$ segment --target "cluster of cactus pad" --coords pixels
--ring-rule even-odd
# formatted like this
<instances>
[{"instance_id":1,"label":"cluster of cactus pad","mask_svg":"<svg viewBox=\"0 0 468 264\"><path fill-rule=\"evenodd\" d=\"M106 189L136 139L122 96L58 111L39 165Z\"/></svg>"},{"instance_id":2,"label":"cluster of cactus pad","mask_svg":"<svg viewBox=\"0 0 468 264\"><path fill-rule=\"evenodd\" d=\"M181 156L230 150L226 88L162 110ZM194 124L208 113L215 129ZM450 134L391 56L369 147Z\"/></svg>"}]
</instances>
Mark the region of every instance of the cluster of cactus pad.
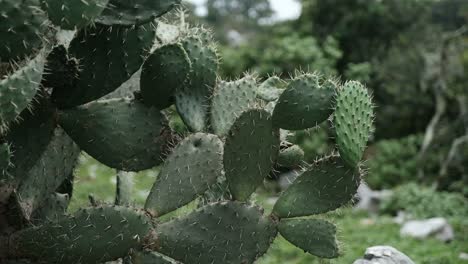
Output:
<instances>
[{"instance_id":1,"label":"cluster of cactus pad","mask_svg":"<svg viewBox=\"0 0 468 264\"><path fill-rule=\"evenodd\" d=\"M191 27L183 23L172 25L163 22L161 16L179 4L179 0L0 0L0 262L5 263L101 263L122 259L127 263L252 263L266 252L278 233L304 251L323 258L339 257L335 226L320 216L346 204L353 198L361 179L361 159L371 131L373 117L371 101L365 86L353 81L343 83L311 73L298 73L288 82L272 77L261 83L253 74L234 81L223 81L216 75L220 60L210 34L206 29ZM73 171L81 150L118 172L115 204L94 204L71 215L66 210L73 191ZM338 151L309 164L302 161L304 154L300 147L287 142L285 135L294 131L312 128L323 122L333 124ZM268 175L278 167L296 170L300 175L280 196L270 214L250 201L252 195ZM160 172L143 209L131 204L131 186L127 172L137 172L159 166ZM190 132L177 136L166 116L175 108ZM177 218L160 218L194 201L198 203L198 208Z\"/></svg>"}]
</instances>

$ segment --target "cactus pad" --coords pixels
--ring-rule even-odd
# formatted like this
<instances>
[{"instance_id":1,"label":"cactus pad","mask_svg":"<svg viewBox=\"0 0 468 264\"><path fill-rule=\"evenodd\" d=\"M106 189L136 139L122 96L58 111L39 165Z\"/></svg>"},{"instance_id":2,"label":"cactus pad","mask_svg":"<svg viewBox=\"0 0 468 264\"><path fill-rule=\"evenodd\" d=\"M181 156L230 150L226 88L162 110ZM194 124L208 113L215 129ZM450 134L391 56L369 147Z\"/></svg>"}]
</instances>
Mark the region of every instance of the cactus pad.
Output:
<instances>
[{"instance_id":1,"label":"cactus pad","mask_svg":"<svg viewBox=\"0 0 468 264\"><path fill-rule=\"evenodd\" d=\"M316 126L326 120L332 114L333 110L332 104L336 91L331 85L323 85L320 77L314 74L305 74L295 78L290 82L287 88L280 97L273 114L273 122L276 127L291 130L298 130L310 128Z\"/></svg>"},{"instance_id":2,"label":"cactus pad","mask_svg":"<svg viewBox=\"0 0 468 264\"><path fill-rule=\"evenodd\" d=\"M350 169L339 157L333 156L319 161L301 174L293 183L280 197L274 207L273 213L282 218L287 218L314 215L328 212L334 210L350 201L356 192L360 182L360 177L357 171Z\"/></svg>"},{"instance_id":3,"label":"cactus pad","mask_svg":"<svg viewBox=\"0 0 468 264\"><path fill-rule=\"evenodd\" d=\"M163 114L153 107L147 107L139 101L126 99L113 99L109 100L97 101L78 107L60 112L59 120L61 125L74 141L86 152L102 163L113 168L126 171L139 171L151 168L161 163L161 153L171 135L171 131L167 126L167 121Z\"/></svg>"},{"instance_id":4,"label":"cactus pad","mask_svg":"<svg viewBox=\"0 0 468 264\"><path fill-rule=\"evenodd\" d=\"M23 260L17 259L19 260L6 260L5 264L37 264L36 262L32 262L32 261L25 259L21 259Z\"/></svg>"},{"instance_id":5,"label":"cactus pad","mask_svg":"<svg viewBox=\"0 0 468 264\"><path fill-rule=\"evenodd\" d=\"M9 145L5 143L1 144L0 145L0 181L4 178L6 174L8 169L11 165L11 158L12 154Z\"/></svg>"},{"instance_id":6,"label":"cactus pad","mask_svg":"<svg viewBox=\"0 0 468 264\"><path fill-rule=\"evenodd\" d=\"M21 216L26 220L30 220L33 211L40 207L49 194L53 193L73 170L77 158L79 154L79 150L72 140L60 129L56 129L54 137L40 157L22 180L14 196ZM60 154L56 150L61 150Z\"/></svg>"},{"instance_id":7,"label":"cactus pad","mask_svg":"<svg viewBox=\"0 0 468 264\"><path fill-rule=\"evenodd\" d=\"M107 95L100 98L100 100L104 100L121 98L125 98L134 99L136 94L139 92L140 88L141 69L132 75L129 80L122 84L121 86L111 93L107 94Z\"/></svg>"},{"instance_id":8,"label":"cactus pad","mask_svg":"<svg viewBox=\"0 0 468 264\"><path fill-rule=\"evenodd\" d=\"M331 78L327 80L316 74L301 73L292 80L284 81L274 75L259 85L256 75L248 74L240 80L223 81L218 77L219 59L212 33L203 27L190 27L186 22L183 10L160 19L183 0L0 0L0 263L102 263L209 264L220 263L251 264L266 252L280 230L285 238L305 251L324 258L332 258L338 255L334 226L326 221L308 219L304 217L334 210L352 199L360 180L361 165L359 161L370 133L372 110L366 90L356 82L347 82L343 88ZM117 173L115 205L108 205L88 195L91 208L81 209L72 215L66 213L74 186L81 183L74 179L74 167L82 150ZM311 165L304 161L302 148L287 141L293 130L307 129L325 121L334 111L338 147L341 155L326 157ZM252 205L249 198L266 178L286 177L289 173L297 179L279 198L270 215L264 215L263 209ZM159 173L142 209L134 208L133 179L136 173L148 169ZM165 113L171 116L170 125Z\"/></svg>"},{"instance_id":9,"label":"cactus pad","mask_svg":"<svg viewBox=\"0 0 468 264\"><path fill-rule=\"evenodd\" d=\"M155 106L159 109L165 109L173 104L175 91L184 85L188 78L191 68L191 62L187 54L181 44L170 44L157 49L148 57L143 66L141 75L140 84L141 94L143 99L146 104Z\"/></svg>"},{"instance_id":10,"label":"cactus pad","mask_svg":"<svg viewBox=\"0 0 468 264\"><path fill-rule=\"evenodd\" d=\"M116 188L115 205L122 205L120 206L128 205L132 205L133 203L132 197L133 185L134 185L133 180L134 173L121 171L118 171L116 177L117 182L116 183Z\"/></svg>"},{"instance_id":11,"label":"cactus pad","mask_svg":"<svg viewBox=\"0 0 468 264\"><path fill-rule=\"evenodd\" d=\"M277 164L282 167L291 168L299 167L304 158L304 152L300 146L296 145L293 145L284 149L283 149L279 152Z\"/></svg>"},{"instance_id":12,"label":"cactus pad","mask_svg":"<svg viewBox=\"0 0 468 264\"><path fill-rule=\"evenodd\" d=\"M45 87L49 88L53 88L57 90L69 89L74 86L75 80L79 74L79 68L78 61L74 58L69 58L67 48L63 45L59 45L54 47L47 57L47 62L45 66L42 83L41 84Z\"/></svg>"},{"instance_id":13,"label":"cactus pad","mask_svg":"<svg viewBox=\"0 0 468 264\"><path fill-rule=\"evenodd\" d=\"M34 211L31 218L33 223L38 224L41 222L58 222L61 218L65 216L70 199L68 194L53 193L49 195L47 199L42 203L41 207Z\"/></svg>"},{"instance_id":14,"label":"cactus pad","mask_svg":"<svg viewBox=\"0 0 468 264\"><path fill-rule=\"evenodd\" d=\"M146 252L135 252L135 253L131 255L131 264L182 264L182 263L156 252L144 251Z\"/></svg>"},{"instance_id":15,"label":"cactus pad","mask_svg":"<svg viewBox=\"0 0 468 264\"><path fill-rule=\"evenodd\" d=\"M56 125L55 116L55 111L44 94L41 93L36 96L37 100L33 100L32 109L34 109L34 113L27 109L22 112L19 118L20 122L18 123L13 123L5 137L6 141L10 144L11 150L14 154L11 160L13 164L12 168L9 172L13 178L13 180L15 185L19 183L28 175L28 171L37 163L37 161L42 155L53 137Z\"/></svg>"},{"instance_id":16,"label":"cactus pad","mask_svg":"<svg viewBox=\"0 0 468 264\"><path fill-rule=\"evenodd\" d=\"M158 229L159 246L158 251L186 264L225 263L225 264L238 263L252 263L258 258L266 252L277 233L276 225L269 217L263 216L259 208L248 206L238 202L224 202L205 206L186 216L160 225Z\"/></svg>"},{"instance_id":17,"label":"cactus pad","mask_svg":"<svg viewBox=\"0 0 468 264\"><path fill-rule=\"evenodd\" d=\"M235 121L226 139L224 154L224 166L227 180L232 194L235 199L242 200L246 200L256 189L260 185L271 170L279 152L279 131L274 129L272 125L271 115L267 112L263 110L253 109L242 113L239 118Z\"/></svg>"},{"instance_id":18,"label":"cactus pad","mask_svg":"<svg viewBox=\"0 0 468 264\"><path fill-rule=\"evenodd\" d=\"M270 102L278 100L280 96L284 91L284 87L285 89L287 85L287 83L276 76L273 76L264 81L258 88L257 95L258 98L263 100L267 102Z\"/></svg>"},{"instance_id":19,"label":"cactus pad","mask_svg":"<svg viewBox=\"0 0 468 264\"><path fill-rule=\"evenodd\" d=\"M204 131L207 125L209 102L214 87L216 82L216 73L218 69L218 59L215 48L203 42L198 37L188 37L181 42L191 62L192 70L189 75L189 81L181 88L176 91L176 103L177 109L185 124L193 131L197 132Z\"/></svg>"},{"instance_id":20,"label":"cactus pad","mask_svg":"<svg viewBox=\"0 0 468 264\"><path fill-rule=\"evenodd\" d=\"M31 106L31 102L38 91L44 69L45 59L43 54L39 53L37 57L30 61L24 66L15 71L12 75L4 77L5 76L0 76L0 135L7 129L9 123L15 120L23 110Z\"/></svg>"},{"instance_id":21,"label":"cactus pad","mask_svg":"<svg viewBox=\"0 0 468 264\"><path fill-rule=\"evenodd\" d=\"M336 239L336 227L332 224L326 221L318 219L282 219L279 224L278 228L281 235L294 245L313 255L323 258L335 258L339 256L339 251Z\"/></svg>"},{"instance_id":22,"label":"cactus pad","mask_svg":"<svg viewBox=\"0 0 468 264\"><path fill-rule=\"evenodd\" d=\"M117 25L123 25L127 26L140 25L152 21L157 17L161 16L175 7L175 5L180 3L180 0L135 0L131 1L121 0L110 0L106 9L102 12L101 16L96 19L96 22L110 26Z\"/></svg>"},{"instance_id":23,"label":"cactus pad","mask_svg":"<svg viewBox=\"0 0 468 264\"><path fill-rule=\"evenodd\" d=\"M27 228L13 234L10 239L10 254L17 257L26 257L50 263L77 263L99 263L114 260L125 256L132 249L138 249L142 248L143 243L153 227L150 217L143 212L135 209L124 207L114 207L106 206L80 210L72 216L65 217L56 223L48 223L35 227Z\"/></svg>"},{"instance_id":24,"label":"cactus pad","mask_svg":"<svg viewBox=\"0 0 468 264\"><path fill-rule=\"evenodd\" d=\"M256 94L256 81L254 77L251 76L247 76L239 80L231 82L222 81L218 83L212 98L211 121L212 128L217 135L224 136L226 135L237 117L245 111L255 106Z\"/></svg>"},{"instance_id":25,"label":"cactus pad","mask_svg":"<svg viewBox=\"0 0 468 264\"><path fill-rule=\"evenodd\" d=\"M1 12L0 19L0 62L7 62L24 58L33 54L42 47L43 36L47 29L46 25L47 18L45 14L40 8L40 4L39 0L24 0L20 1L16 0L0 0L0 7Z\"/></svg>"},{"instance_id":26,"label":"cactus pad","mask_svg":"<svg viewBox=\"0 0 468 264\"><path fill-rule=\"evenodd\" d=\"M212 185L216 183L217 178L223 175L223 145L220 139L214 135L200 133L196 133L183 140L173 151L171 155L166 160L146 202L145 208L153 211L158 215L163 215L187 204L196 198L196 196L202 194Z\"/></svg>"},{"instance_id":27,"label":"cactus pad","mask_svg":"<svg viewBox=\"0 0 468 264\"><path fill-rule=\"evenodd\" d=\"M373 115L373 107L370 95L365 87L358 82L352 81L345 83L338 93L336 100L336 106L333 123L334 123L336 134L336 140L340 154L349 166L356 167L363 155L363 153L372 131Z\"/></svg>"},{"instance_id":28,"label":"cactus pad","mask_svg":"<svg viewBox=\"0 0 468 264\"><path fill-rule=\"evenodd\" d=\"M63 87L55 87L52 97L57 104L63 108L67 108L83 104L99 98L115 90L132 76L142 65L145 57L149 52L155 36L154 26L150 24L129 28L118 26L109 27L97 24L95 27L90 27L80 30L70 44L68 51L68 56L75 59L79 62L78 66L79 70L73 84ZM60 74L61 70L55 73L53 68L50 74Z\"/></svg>"},{"instance_id":29,"label":"cactus pad","mask_svg":"<svg viewBox=\"0 0 468 264\"><path fill-rule=\"evenodd\" d=\"M65 0L41 0L42 7L46 11L49 18L55 25L59 26L63 29L69 30L73 30L77 28L81 28L93 22L94 19L99 16L106 6L109 0L93 0L87 1Z\"/></svg>"}]
</instances>

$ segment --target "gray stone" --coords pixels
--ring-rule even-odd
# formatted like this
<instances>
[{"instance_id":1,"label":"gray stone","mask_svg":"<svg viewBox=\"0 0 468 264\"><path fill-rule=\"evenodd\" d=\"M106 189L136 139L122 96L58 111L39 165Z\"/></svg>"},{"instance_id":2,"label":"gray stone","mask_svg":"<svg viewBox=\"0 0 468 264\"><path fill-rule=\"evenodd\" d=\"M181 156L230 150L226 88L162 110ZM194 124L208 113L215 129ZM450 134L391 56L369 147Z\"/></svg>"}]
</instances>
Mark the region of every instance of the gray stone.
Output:
<instances>
[{"instance_id":1,"label":"gray stone","mask_svg":"<svg viewBox=\"0 0 468 264\"><path fill-rule=\"evenodd\" d=\"M411 237L419 239L425 239L430 237L434 237L439 240L445 242L450 241L454 239L454 233L453 229L446 219L440 217L438 218L433 218L425 220L415 220L409 221L404 224L400 230L400 236L406 236Z\"/></svg>"},{"instance_id":2,"label":"gray stone","mask_svg":"<svg viewBox=\"0 0 468 264\"><path fill-rule=\"evenodd\" d=\"M461 254L460 252L459 259L464 260L468 260L468 253L466 253L462 252Z\"/></svg>"},{"instance_id":3,"label":"gray stone","mask_svg":"<svg viewBox=\"0 0 468 264\"><path fill-rule=\"evenodd\" d=\"M369 213L376 214L379 212L380 206L382 200L386 199L392 195L392 191L388 190L376 191L372 190L367 184L363 183L359 187L357 191L357 197L359 201L355 206L355 209L368 211Z\"/></svg>"},{"instance_id":4,"label":"gray stone","mask_svg":"<svg viewBox=\"0 0 468 264\"><path fill-rule=\"evenodd\" d=\"M393 222L397 224L402 225L407 221L413 219L412 216L404 211L398 211L396 216L393 218Z\"/></svg>"},{"instance_id":5,"label":"gray stone","mask_svg":"<svg viewBox=\"0 0 468 264\"><path fill-rule=\"evenodd\" d=\"M367 249L364 255L363 259L356 260L353 264L414 264L414 262L407 256L405 254L390 246L374 246L376 247L371 247Z\"/></svg>"}]
</instances>

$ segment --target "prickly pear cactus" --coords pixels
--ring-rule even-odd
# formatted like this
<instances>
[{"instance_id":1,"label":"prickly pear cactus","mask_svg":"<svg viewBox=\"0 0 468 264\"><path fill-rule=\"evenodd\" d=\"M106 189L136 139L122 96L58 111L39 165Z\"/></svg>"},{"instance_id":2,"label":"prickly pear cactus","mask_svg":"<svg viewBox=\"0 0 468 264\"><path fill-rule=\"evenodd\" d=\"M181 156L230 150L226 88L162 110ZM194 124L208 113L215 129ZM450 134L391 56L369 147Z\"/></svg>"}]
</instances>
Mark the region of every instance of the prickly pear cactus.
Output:
<instances>
[{"instance_id":1,"label":"prickly pear cactus","mask_svg":"<svg viewBox=\"0 0 468 264\"><path fill-rule=\"evenodd\" d=\"M191 28L184 23L172 25L160 22L159 18L179 4L179 0L105 0L83 1L59 0L0 0L0 228L0 263L102 263L121 259L126 263L176 263L195 264L218 263L253 263L266 252L278 234L306 252L322 258L337 258L340 254L333 223L312 216L335 210L351 201L361 180L363 153L371 132L373 116L371 99L364 86L353 81L342 84L335 79L308 73L299 74L290 81L272 77L261 83L252 73L238 80L223 80L217 76L219 57L209 31L202 28ZM73 214L66 213L73 191L73 170L81 151L118 171L115 205L96 203ZM301 148L286 141L286 134L313 127L325 122L335 129L337 151L308 165ZM281 194L272 211L268 213L249 199L268 175L277 169L295 171L301 175ZM160 173L149 193L144 208L136 207L132 195L132 173L160 166ZM191 133L176 135L167 116L175 110ZM169 214L190 203L198 203L198 208L180 217L167 218Z\"/></svg>"}]
</instances>

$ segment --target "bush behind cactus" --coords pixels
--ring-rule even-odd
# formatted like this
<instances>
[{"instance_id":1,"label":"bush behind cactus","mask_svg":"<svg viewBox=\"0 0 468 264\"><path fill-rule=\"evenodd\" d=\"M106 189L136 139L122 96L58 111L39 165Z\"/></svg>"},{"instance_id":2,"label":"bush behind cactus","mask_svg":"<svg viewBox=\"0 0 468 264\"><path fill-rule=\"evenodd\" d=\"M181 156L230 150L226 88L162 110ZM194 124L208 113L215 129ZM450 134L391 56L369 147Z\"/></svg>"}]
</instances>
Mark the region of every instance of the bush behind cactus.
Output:
<instances>
[{"instance_id":1,"label":"bush behind cactus","mask_svg":"<svg viewBox=\"0 0 468 264\"><path fill-rule=\"evenodd\" d=\"M119 0L99 1L87 6L70 1L26 1L0 0L0 10L7 10L0 22L22 30L10 31L0 26L0 34L8 37L1 47L0 116L1 169L0 186L0 260L10 264L19 259L28 263L100 263L121 259L131 263L252 263L267 251L275 237L280 233L292 243L305 251L323 258L335 258L340 254L334 225L322 219L310 218L344 206L352 199L361 179L361 158L372 127L372 107L367 89L358 82L339 83L314 73L299 73L286 83L272 79L261 85L255 76L250 75L239 81L222 81L217 76L220 59L209 31L202 28L191 28L184 24L168 25L156 19L178 4L177 0L154 1L138 0L131 3ZM338 137L337 151L310 164L296 160L303 157L299 148L290 164L282 162L281 167L291 166L303 173L281 197L270 215L248 200L279 160L292 159L284 149L286 129L307 129L329 120ZM73 169L80 149L102 163L119 171L115 205L100 203L91 199L92 205L71 215L65 213L69 198L73 193ZM161 170L143 209L131 206L131 183L126 180L127 171L140 171L162 164ZM161 217L199 198L204 197L197 210L178 218L162 222ZM178 136L170 126L166 116L174 107L190 132ZM63 41L63 29L75 29L71 40ZM266 86L276 90L265 94Z\"/></svg>"}]
</instances>

